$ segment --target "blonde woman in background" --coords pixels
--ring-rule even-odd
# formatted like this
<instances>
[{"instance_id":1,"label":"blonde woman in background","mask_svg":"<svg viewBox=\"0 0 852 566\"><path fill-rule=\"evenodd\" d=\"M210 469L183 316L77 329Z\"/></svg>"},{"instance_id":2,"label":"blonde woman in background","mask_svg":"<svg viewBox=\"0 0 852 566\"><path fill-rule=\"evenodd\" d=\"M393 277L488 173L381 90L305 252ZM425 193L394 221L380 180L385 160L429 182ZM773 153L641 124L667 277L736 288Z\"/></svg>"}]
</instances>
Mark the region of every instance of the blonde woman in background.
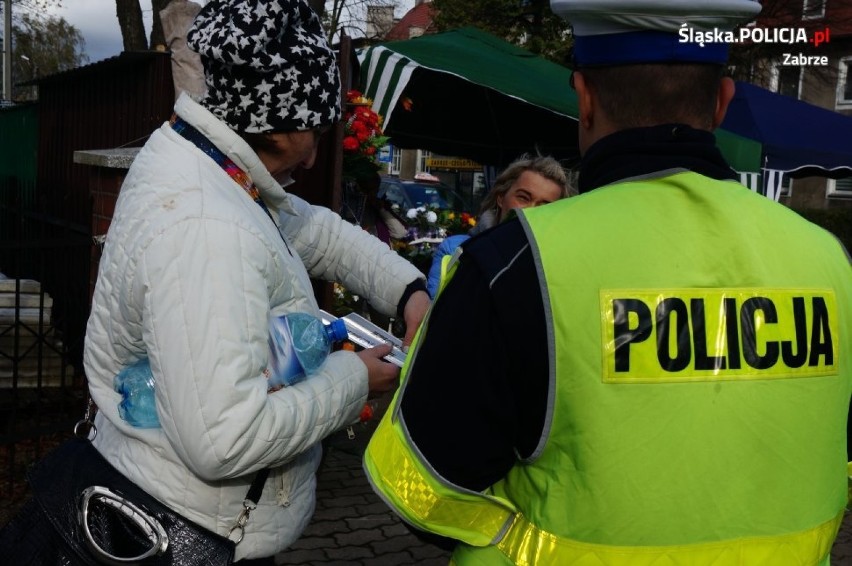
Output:
<instances>
[{"instance_id":1,"label":"blonde woman in background","mask_svg":"<svg viewBox=\"0 0 852 566\"><path fill-rule=\"evenodd\" d=\"M549 156L533 156L524 154L509 165L496 179L493 187L486 196L481 205L477 225L466 234L453 235L445 239L436 249L433 255L433 261L428 275L427 290L432 298L436 297L442 275L445 256L451 256L460 245L469 238L494 226L509 216L511 209L538 206L577 194L576 189L569 184L565 170L557 160Z\"/></svg>"}]
</instances>

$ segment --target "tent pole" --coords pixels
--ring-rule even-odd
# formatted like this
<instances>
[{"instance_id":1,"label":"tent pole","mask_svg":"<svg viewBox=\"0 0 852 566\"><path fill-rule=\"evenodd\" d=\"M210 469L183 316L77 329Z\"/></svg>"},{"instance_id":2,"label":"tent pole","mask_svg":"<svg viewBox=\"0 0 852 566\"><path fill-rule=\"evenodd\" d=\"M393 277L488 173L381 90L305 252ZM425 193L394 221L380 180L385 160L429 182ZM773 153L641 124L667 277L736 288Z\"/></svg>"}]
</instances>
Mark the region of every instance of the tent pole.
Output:
<instances>
[{"instance_id":1,"label":"tent pole","mask_svg":"<svg viewBox=\"0 0 852 566\"><path fill-rule=\"evenodd\" d=\"M12 27L12 15L11 0L4 0L4 30L3 87L3 99L11 101L12 97L11 65L12 57L11 33Z\"/></svg>"}]
</instances>

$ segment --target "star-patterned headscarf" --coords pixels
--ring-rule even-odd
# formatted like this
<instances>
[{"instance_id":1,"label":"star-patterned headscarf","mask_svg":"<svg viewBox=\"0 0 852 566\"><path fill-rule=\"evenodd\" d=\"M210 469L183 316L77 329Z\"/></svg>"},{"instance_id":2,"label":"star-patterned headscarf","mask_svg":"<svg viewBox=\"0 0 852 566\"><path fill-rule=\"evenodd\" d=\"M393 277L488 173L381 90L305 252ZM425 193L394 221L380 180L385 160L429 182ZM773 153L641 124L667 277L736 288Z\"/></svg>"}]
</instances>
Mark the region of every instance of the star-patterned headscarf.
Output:
<instances>
[{"instance_id":1,"label":"star-patterned headscarf","mask_svg":"<svg viewBox=\"0 0 852 566\"><path fill-rule=\"evenodd\" d=\"M328 46L318 17L305 0L210 0L199 13L187 35L188 45L200 55L205 71L207 93L200 103L236 131L250 133L298 131L326 127L340 118L340 84L334 52Z\"/></svg>"}]
</instances>

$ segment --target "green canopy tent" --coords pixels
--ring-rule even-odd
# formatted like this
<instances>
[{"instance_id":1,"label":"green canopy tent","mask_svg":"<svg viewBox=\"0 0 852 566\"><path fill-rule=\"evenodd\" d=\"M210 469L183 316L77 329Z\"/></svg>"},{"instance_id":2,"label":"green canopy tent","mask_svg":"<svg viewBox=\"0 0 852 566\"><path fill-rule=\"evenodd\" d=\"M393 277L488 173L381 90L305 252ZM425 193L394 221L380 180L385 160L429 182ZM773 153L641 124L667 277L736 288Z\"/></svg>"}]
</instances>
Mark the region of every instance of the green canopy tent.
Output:
<instances>
[{"instance_id":1,"label":"green canopy tent","mask_svg":"<svg viewBox=\"0 0 852 566\"><path fill-rule=\"evenodd\" d=\"M579 160L577 141L577 97L569 85L570 70L478 29L469 27L370 47L359 51L361 85L365 95L373 100L373 109L385 117L385 132L397 147L428 150L444 155L465 157L487 165L503 166L524 152L539 152L552 155L570 166ZM760 144L722 131L718 136L721 148L734 168L740 171L759 171Z\"/></svg>"},{"instance_id":2,"label":"green canopy tent","mask_svg":"<svg viewBox=\"0 0 852 566\"><path fill-rule=\"evenodd\" d=\"M577 149L576 96L569 86L570 70L555 64L476 28L464 28L375 46L358 53L361 64L361 80L366 96L374 100L373 109L385 117L385 131L397 147L429 150L440 154L465 157L487 165L503 166L522 153L536 150L573 163L580 157Z\"/></svg>"},{"instance_id":3,"label":"green canopy tent","mask_svg":"<svg viewBox=\"0 0 852 566\"><path fill-rule=\"evenodd\" d=\"M721 128L717 128L714 133L716 137L717 145L725 158L732 168L740 174L740 182L752 189L758 191L757 179L761 169L761 161L762 147L760 143L742 136L735 134Z\"/></svg>"}]
</instances>

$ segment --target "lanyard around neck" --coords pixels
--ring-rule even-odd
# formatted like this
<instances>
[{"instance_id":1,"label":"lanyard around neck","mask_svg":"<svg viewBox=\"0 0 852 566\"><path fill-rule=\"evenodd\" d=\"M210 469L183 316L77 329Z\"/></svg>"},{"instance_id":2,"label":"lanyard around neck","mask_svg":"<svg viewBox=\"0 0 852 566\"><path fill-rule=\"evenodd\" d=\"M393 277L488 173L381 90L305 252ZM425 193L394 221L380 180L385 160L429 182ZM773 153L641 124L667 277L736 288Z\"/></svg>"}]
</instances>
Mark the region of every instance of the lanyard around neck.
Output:
<instances>
[{"instance_id":1,"label":"lanyard around neck","mask_svg":"<svg viewBox=\"0 0 852 566\"><path fill-rule=\"evenodd\" d=\"M170 123L173 129L182 136L193 143L203 152L214 160L271 218L271 214L261 197L259 191L252 181L249 175L244 171L217 147L202 133L184 120L173 114Z\"/></svg>"},{"instance_id":2,"label":"lanyard around neck","mask_svg":"<svg viewBox=\"0 0 852 566\"><path fill-rule=\"evenodd\" d=\"M289 247L281 234L268 208L261 197L259 191L252 181L249 175L244 171L217 147L201 132L184 120L173 114L170 120L171 127L180 135L192 143L217 163L261 208L273 222L282 238L289 252Z\"/></svg>"}]
</instances>

